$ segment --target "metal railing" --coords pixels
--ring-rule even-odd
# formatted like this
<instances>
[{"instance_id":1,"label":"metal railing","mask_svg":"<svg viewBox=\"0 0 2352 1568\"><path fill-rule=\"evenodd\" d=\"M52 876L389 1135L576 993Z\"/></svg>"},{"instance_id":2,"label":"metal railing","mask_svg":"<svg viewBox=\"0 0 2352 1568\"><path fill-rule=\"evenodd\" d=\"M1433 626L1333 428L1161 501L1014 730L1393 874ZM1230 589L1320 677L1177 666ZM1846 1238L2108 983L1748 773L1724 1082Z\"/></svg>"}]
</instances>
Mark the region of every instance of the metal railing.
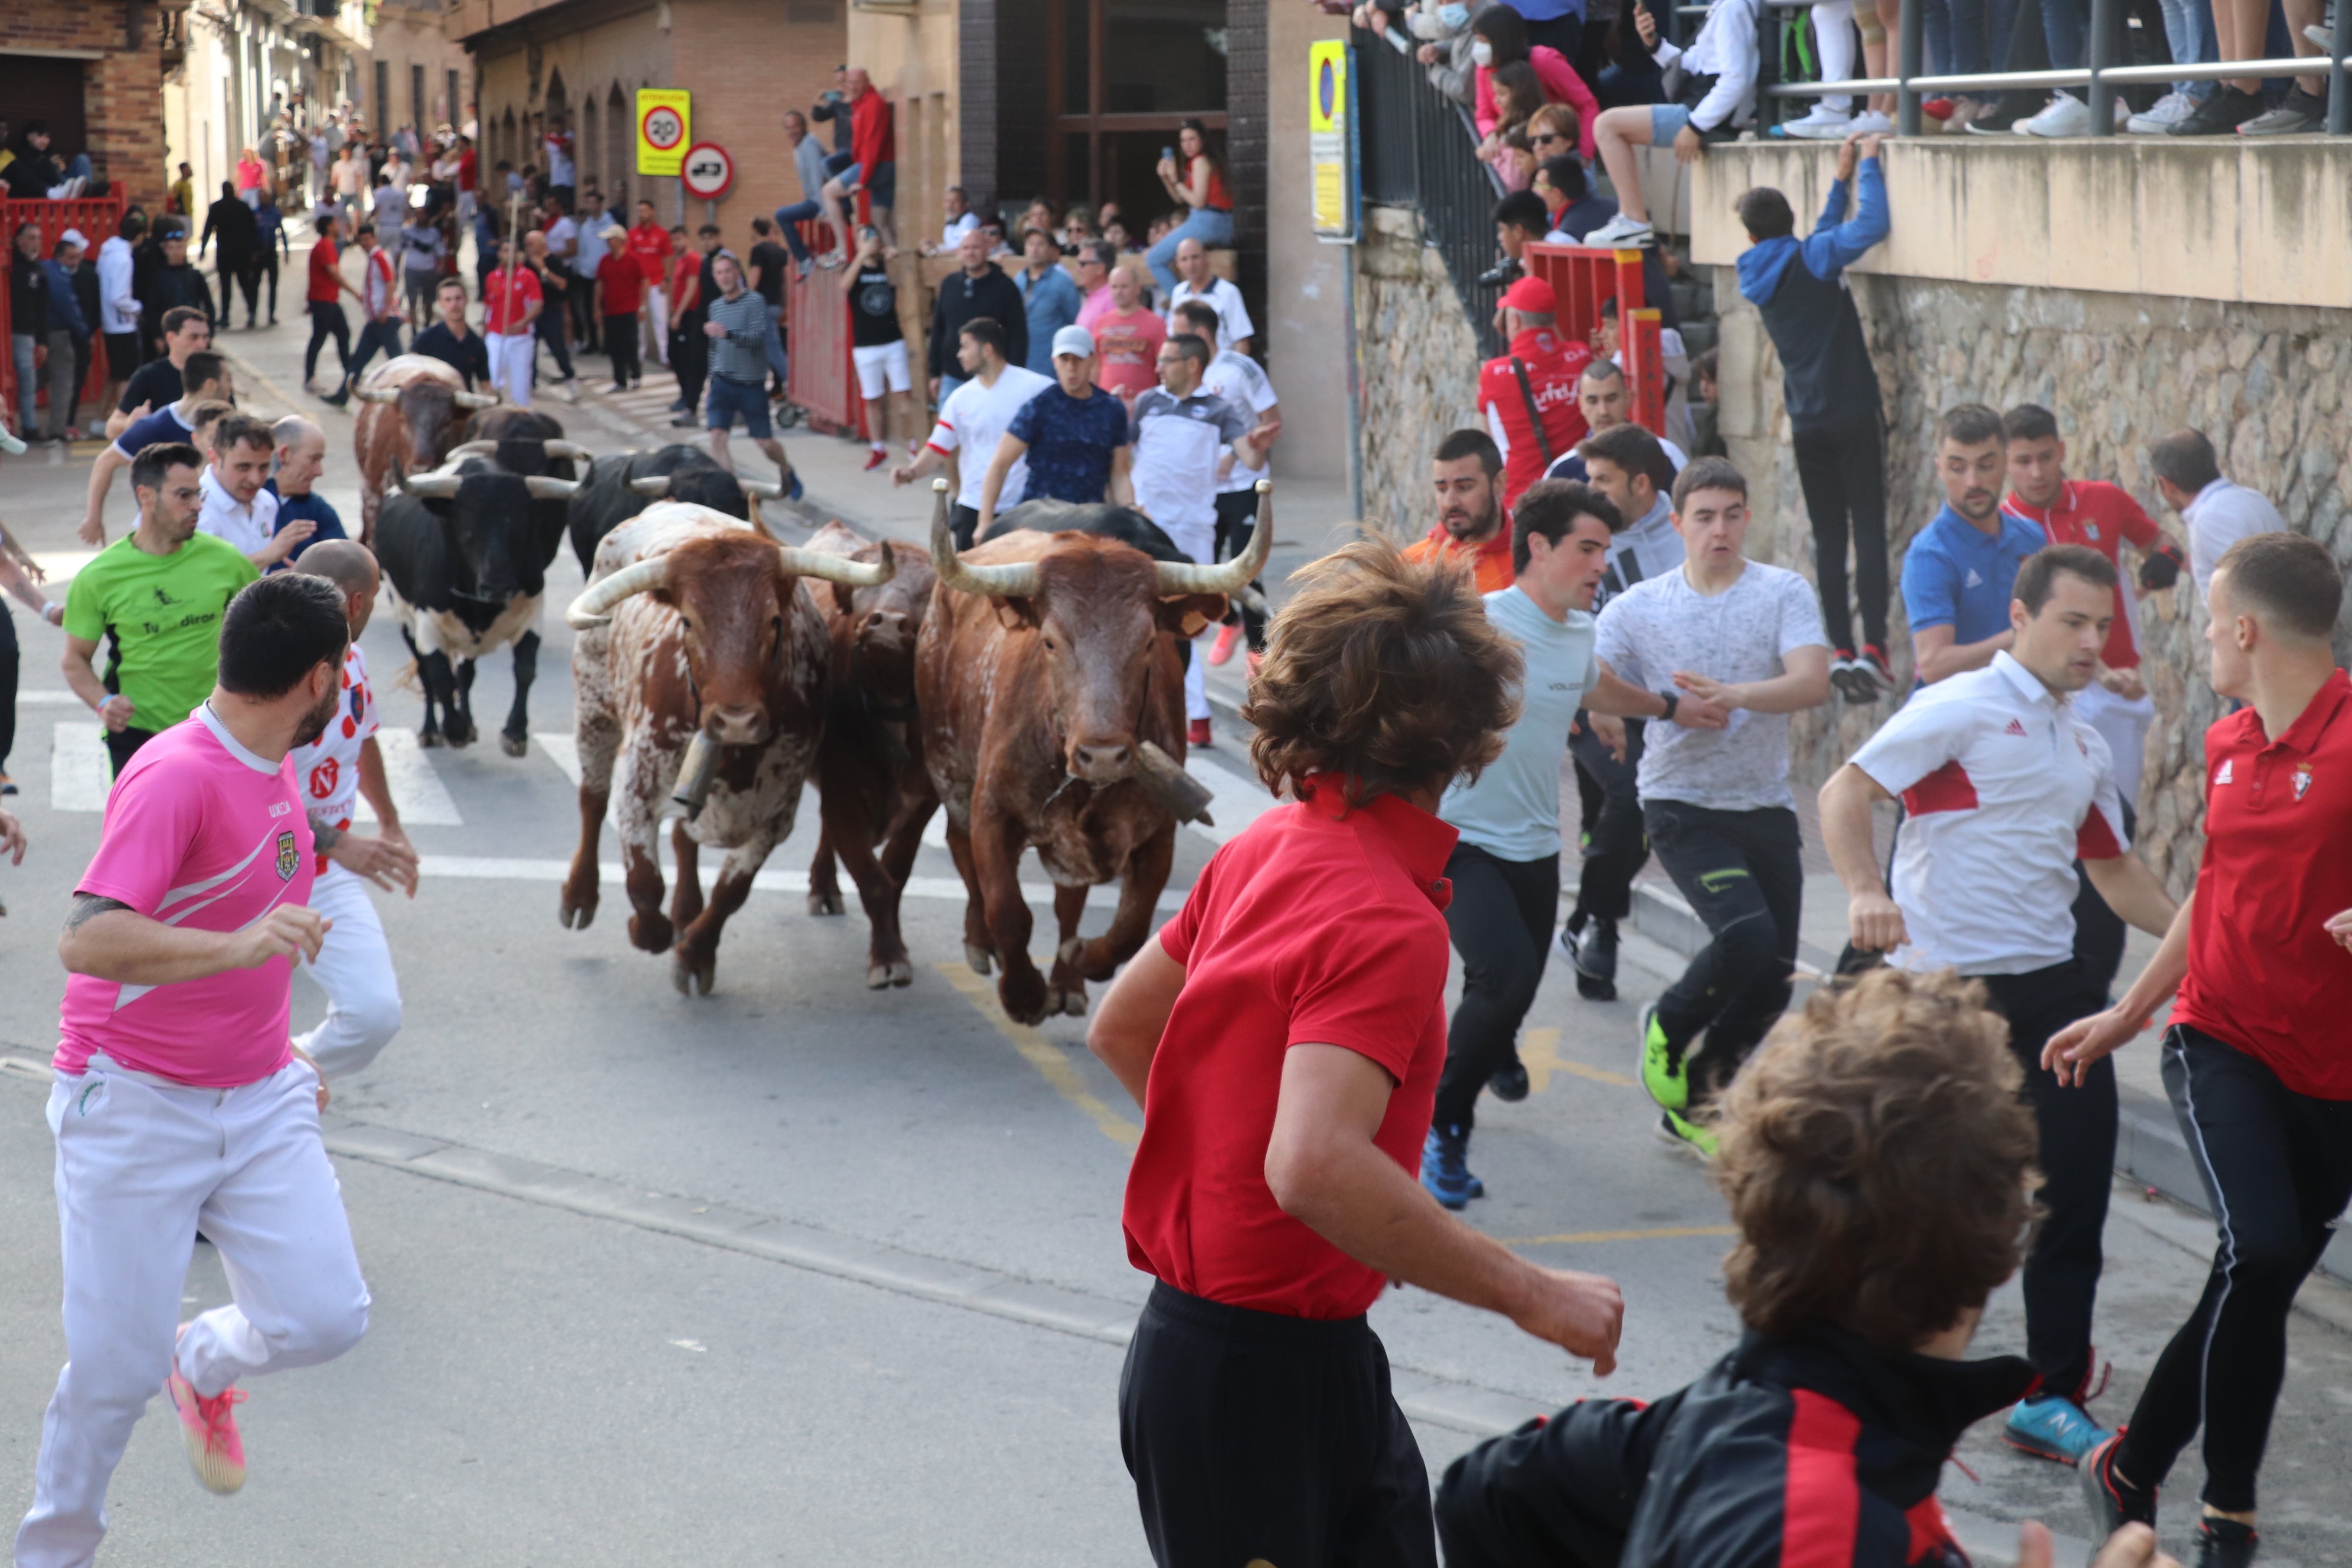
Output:
<instances>
[{"instance_id":1,"label":"metal railing","mask_svg":"<svg viewBox=\"0 0 2352 1568\"><path fill-rule=\"evenodd\" d=\"M2114 108L2116 88L2187 81L2317 77L2323 79L2316 90L2327 98L2326 132L2332 135L2352 134L2352 81L2340 79L2352 67L2352 0L2336 3L2327 54L2264 60L2128 65L2116 58L2125 39L2122 0L2091 0L2088 66L2070 68L1959 74L1926 72L1924 0L1903 0L1897 76L1822 82L1760 82L1761 94L1766 100L1893 92L1897 99L1896 131L1902 135L1920 134L1923 99L1946 93L2087 89L2090 136L2108 136L2115 132ZM1759 12L1760 47L1768 69L1777 62L1779 16L1809 7L1812 0L1769 0ZM1759 117L1768 126L1777 119L1776 106Z\"/></svg>"}]
</instances>

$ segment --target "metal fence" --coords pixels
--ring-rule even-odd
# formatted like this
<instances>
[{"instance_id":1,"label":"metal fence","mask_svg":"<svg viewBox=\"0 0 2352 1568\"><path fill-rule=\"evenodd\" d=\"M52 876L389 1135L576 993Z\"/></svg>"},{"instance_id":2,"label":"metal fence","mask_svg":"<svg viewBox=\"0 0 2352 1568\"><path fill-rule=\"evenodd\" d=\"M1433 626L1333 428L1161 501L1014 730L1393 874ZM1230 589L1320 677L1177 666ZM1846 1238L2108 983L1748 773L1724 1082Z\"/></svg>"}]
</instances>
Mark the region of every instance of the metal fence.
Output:
<instances>
[{"instance_id":1,"label":"metal fence","mask_svg":"<svg viewBox=\"0 0 2352 1568\"><path fill-rule=\"evenodd\" d=\"M1362 197L1367 204L1410 207L1419 213L1426 240L1439 250L1486 358L1506 352L1492 324L1500 290L1476 280L1496 259L1492 208L1502 193L1499 178L1475 157L1478 138L1466 110L1429 85L1424 68L1381 37L1358 29L1353 39L1359 82Z\"/></svg>"}]
</instances>

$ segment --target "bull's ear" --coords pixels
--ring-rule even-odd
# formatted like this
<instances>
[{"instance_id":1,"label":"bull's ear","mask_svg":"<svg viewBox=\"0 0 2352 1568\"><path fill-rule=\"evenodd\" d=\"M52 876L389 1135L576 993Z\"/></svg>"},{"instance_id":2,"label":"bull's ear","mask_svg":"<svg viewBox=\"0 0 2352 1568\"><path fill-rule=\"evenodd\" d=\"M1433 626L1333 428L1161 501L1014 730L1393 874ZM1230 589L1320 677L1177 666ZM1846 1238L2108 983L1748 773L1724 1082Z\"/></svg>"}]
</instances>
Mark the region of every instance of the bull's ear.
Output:
<instances>
[{"instance_id":1,"label":"bull's ear","mask_svg":"<svg viewBox=\"0 0 2352 1568\"><path fill-rule=\"evenodd\" d=\"M854 590L851 585L837 582L828 584L837 613L845 616L854 614Z\"/></svg>"},{"instance_id":2,"label":"bull's ear","mask_svg":"<svg viewBox=\"0 0 2352 1568\"><path fill-rule=\"evenodd\" d=\"M1162 628L1186 639L1195 637L1209 625L1222 619L1228 611L1228 601L1223 595L1196 594L1159 600L1157 605L1158 622Z\"/></svg>"},{"instance_id":3,"label":"bull's ear","mask_svg":"<svg viewBox=\"0 0 2352 1568\"><path fill-rule=\"evenodd\" d=\"M1001 625L1008 631L1034 630L1041 623L1033 600L1023 596L1007 596L993 600L995 611Z\"/></svg>"}]
</instances>

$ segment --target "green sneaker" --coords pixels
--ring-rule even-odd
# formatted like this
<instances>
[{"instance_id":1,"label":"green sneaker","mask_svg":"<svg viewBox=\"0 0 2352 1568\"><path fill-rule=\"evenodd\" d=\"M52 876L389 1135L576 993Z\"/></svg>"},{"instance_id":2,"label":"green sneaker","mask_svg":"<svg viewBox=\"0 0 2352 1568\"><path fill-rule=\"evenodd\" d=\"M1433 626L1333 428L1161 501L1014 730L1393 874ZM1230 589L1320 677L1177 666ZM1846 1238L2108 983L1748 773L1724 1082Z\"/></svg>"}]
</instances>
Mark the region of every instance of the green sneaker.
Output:
<instances>
[{"instance_id":1,"label":"green sneaker","mask_svg":"<svg viewBox=\"0 0 2352 1568\"><path fill-rule=\"evenodd\" d=\"M1662 1112L1657 1133L1663 1141L1696 1152L1704 1160L1712 1161L1717 1153L1717 1138L1712 1131L1685 1118L1673 1110L1668 1110Z\"/></svg>"},{"instance_id":2,"label":"green sneaker","mask_svg":"<svg viewBox=\"0 0 2352 1568\"><path fill-rule=\"evenodd\" d=\"M1657 1021L1655 1004L1645 1005L1640 1016L1641 1048L1641 1076L1644 1088L1657 1104L1670 1111L1681 1110L1688 1104L1688 1087L1685 1058L1672 1050L1662 1026Z\"/></svg>"}]
</instances>

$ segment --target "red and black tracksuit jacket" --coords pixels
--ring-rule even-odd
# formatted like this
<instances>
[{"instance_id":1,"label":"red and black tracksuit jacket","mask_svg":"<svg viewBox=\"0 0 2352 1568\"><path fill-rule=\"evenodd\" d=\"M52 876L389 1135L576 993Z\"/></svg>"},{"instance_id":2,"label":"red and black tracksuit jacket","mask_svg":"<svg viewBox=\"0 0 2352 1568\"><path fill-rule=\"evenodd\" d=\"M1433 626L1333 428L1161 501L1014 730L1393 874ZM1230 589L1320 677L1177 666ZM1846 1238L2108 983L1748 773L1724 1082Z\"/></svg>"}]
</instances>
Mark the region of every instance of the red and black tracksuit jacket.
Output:
<instances>
[{"instance_id":1,"label":"red and black tracksuit jacket","mask_svg":"<svg viewBox=\"0 0 2352 1568\"><path fill-rule=\"evenodd\" d=\"M1697 1382L1658 1402L1588 1400L1479 1446L1449 1467L1435 1502L1448 1568L1965 1568L1934 1492L1944 1460L1969 1426L2019 1399L2037 1380L2021 1357L1960 1363L1881 1350L1846 1331L1823 1327L1785 1339L1750 1335Z\"/></svg>"}]
</instances>

